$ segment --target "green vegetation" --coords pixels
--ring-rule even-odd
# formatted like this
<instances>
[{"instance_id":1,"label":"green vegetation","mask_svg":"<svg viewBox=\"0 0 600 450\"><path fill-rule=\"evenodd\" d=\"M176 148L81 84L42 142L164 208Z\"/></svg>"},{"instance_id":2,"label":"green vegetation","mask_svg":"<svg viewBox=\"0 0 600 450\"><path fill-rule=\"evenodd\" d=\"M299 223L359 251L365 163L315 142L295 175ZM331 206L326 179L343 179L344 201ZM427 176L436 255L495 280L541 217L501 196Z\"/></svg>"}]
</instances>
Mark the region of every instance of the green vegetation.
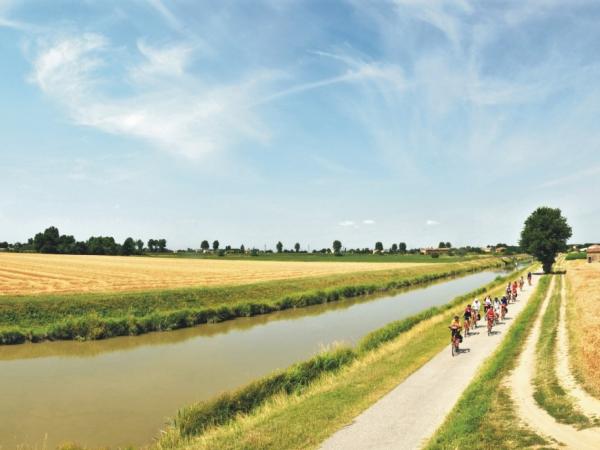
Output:
<instances>
[{"instance_id":1,"label":"green vegetation","mask_svg":"<svg viewBox=\"0 0 600 450\"><path fill-rule=\"evenodd\" d=\"M347 298L408 287L501 265L501 259L488 258L464 263L431 266L427 265L398 269L266 282L232 287L221 287L133 293L122 293L4 297L0 298L0 344L13 344L45 340L100 339L125 335L136 335L154 331L162 331L182 328L204 323L215 323L239 317L247 317L292 308L296 308L336 301Z\"/></svg>"},{"instance_id":2,"label":"green vegetation","mask_svg":"<svg viewBox=\"0 0 600 450\"><path fill-rule=\"evenodd\" d=\"M533 212L527 219L524 227L521 233L521 238L519 244L524 251L536 257L542 264L545 273L550 273L558 253L566 251L567 247L567 240L572 236L572 230L558 208L540 207Z\"/></svg>"},{"instance_id":3,"label":"green vegetation","mask_svg":"<svg viewBox=\"0 0 600 450\"><path fill-rule=\"evenodd\" d=\"M498 349L485 363L479 374L471 383L442 425L428 443L427 448L432 449L466 448L481 449L499 448L516 449L534 445L542 445L546 442L540 437L519 425L514 413L511 400L505 392L507 388L503 384L503 380L515 364L536 316L539 312L551 282L549 276L543 276L540 281L536 291L509 331L506 337Z\"/></svg>"},{"instance_id":4,"label":"green vegetation","mask_svg":"<svg viewBox=\"0 0 600 450\"><path fill-rule=\"evenodd\" d=\"M338 263L343 262L374 262L378 263L385 262L396 263L400 262L409 263L445 263L464 262L489 258L489 255L476 255L470 254L465 256L461 256L457 254L453 256L441 255L438 259L434 260L428 255L423 255L416 253L381 253L377 254L367 253L334 252L328 253L285 252L281 253L273 252L265 252L254 249L247 253L231 253L225 252L224 257L229 260L252 260L289 262L293 261L306 262L334 262ZM146 254L150 257L173 258L210 259L224 259L216 253L180 252L175 253L166 253ZM505 257L506 261L512 258Z\"/></svg>"},{"instance_id":5,"label":"green vegetation","mask_svg":"<svg viewBox=\"0 0 600 450\"><path fill-rule=\"evenodd\" d=\"M585 252L571 252L566 255L565 259L569 261L570 260L578 260L583 259L583 260L587 259L587 253Z\"/></svg>"},{"instance_id":6,"label":"green vegetation","mask_svg":"<svg viewBox=\"0 0 600 450\"><path fill-rule=\"evenodd\" d=\"M182 409L171 427L158 444L160 448L175 448L192 443L195 448L304 448L316 446L330 434L391 389L441 350L448 342L447 329L438 324L448 321L467 301L486 292L499 293L508 279L513 279L524 272L520 271L498 278L486 286L456 298L446 305L430 308L416 315L390 324L364 337L355 349L342 348L322 355L260 380L232 393L226 393L214 399Z\"/></svg>"},{"instance_id":7,"label":"green vegetation","mask_svg":"<svg viewBox=\"0 0 600 450\"><path fill-rule=\"evenodd\" d=\"M534 379L535 392L534 397L538 404L543 408L559 422L576 425L582 428L592 425L591 421L575 407L574 401L561 386L557 377L556 368L556 344L560 310L562 277L558 276L554 291L547 309L542 319L540 336L536 348L536 371Z\"/></svg>"}]
</instances>

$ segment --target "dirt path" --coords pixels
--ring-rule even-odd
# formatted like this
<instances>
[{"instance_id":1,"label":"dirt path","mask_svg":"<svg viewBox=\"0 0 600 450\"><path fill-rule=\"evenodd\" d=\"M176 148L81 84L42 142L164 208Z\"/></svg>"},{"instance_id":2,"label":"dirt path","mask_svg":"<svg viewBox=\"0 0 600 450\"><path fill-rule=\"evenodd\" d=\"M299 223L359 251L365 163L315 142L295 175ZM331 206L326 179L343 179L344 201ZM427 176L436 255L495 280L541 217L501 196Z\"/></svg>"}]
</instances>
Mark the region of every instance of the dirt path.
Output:
<instances>
[{"instance_id":1,"label":"dirt path","mask_svg":"<svg viewBox=\"0 0 600 450\"><path fill-rule=\"evenodd\" d=\"M576 401L581 411L587 416L591 418L600 418L600 400L586 393L575 378L570 368L569 359L569 338L566 323L566 315L567 299L565 283L563 283L561 291L562 300L560 310L560 318L557 339L557 366L556 368L559 381L561 385ZM600 447L600 441L597 446Z\"/></svg>"},{"instance_id":2,"label":"dirt path","mask_svg":"<svg viewBox=\"0 0 600 450\"><path fill-rule=\"evenodd\" d=\"M523 309L535 287L538 278L536 275L533 288L526 286L517 303L509 305L509 312L506 322L495 328L496 334L487 337L486 327L480 325L475 334L465 339L462 345L464 353L452 358L449 345L442 351L389 393L361 414L348 426L340 430L323 443L322 450L349 449L413 449L421 447L442 423L446 416L475 375L482 362L489 357L500 343L519 312Z\"/></svg>"},{"instance_id":3,"label":"dirt path","mask_svg":"<svg viewBox=\"0 0 600 450\"><path fill-rule=\"evenodd\" d=\"M577 430L571 426L559 423L534 401L534 389L532 381L535 373L535 366L536 358L535 351L540 332L542 318L548 306L555 284L554 277L550 288L531 332L526 341L524 349L519 358L517 366L509 378L508 385L512 387L511 392L517 412L522 420L538 434L550 437L569 448L580 450L597 450L600 446L600 429L594 428L582 430Z\"/></svg>"}]
</instances>

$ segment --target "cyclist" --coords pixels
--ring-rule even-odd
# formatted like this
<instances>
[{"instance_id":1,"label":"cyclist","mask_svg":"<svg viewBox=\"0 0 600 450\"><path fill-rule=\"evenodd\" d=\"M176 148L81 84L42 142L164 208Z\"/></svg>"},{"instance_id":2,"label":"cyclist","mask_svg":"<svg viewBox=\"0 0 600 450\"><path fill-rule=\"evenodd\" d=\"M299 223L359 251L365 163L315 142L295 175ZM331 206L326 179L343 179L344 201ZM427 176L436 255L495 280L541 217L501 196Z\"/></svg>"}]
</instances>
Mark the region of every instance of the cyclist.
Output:
<instances>
[{"instance_id":1,"label":"cyclist","mask_svg":"<svg viewBox=\"0 0 600 450\"><path fill-rule=\"evenodd\" d=\"M488 296L486 296L484 304L484 310L487 314L487 311L491 308L492 304L491 298L488 294Z\"/></svg>"},{"instance_id":2,"label":"cyclist","mask_svg":"<svg viewBox=\"0 0 600 450\"><path fill-rule=\"evenodd\" d=\"M472 305L474 326L476 329L477 323L480 319L480 313L481 305L478 299L475 299Z\"/></svg>"},{"instance_id":3,"label":"cyclist","mask_svg":"<svg viewBox=\"0 0 600 450\"><path fill-rule=\"evenodd\" d=\"M519 281L519 285L520 291L523 291L523 288L525 284L524 278L522 275Z\"/></svg>"},{"instance_id":4,"label":"cyclist","mask_svg":"<svg viewBox=\"0 0 600 450\"><path fill-rule=\"evenodd\" d=\"M454 317L449 327L449 328L451 332L451 342L453 342L454 338L458 336L460 342L462 343L461 328L459 318L459 316L454 316Z\"/></svg>"},{"instance_id":5,"label":"cyclist","mask_svg":"<svg viewBox=\"0 0 600 450\"><path fill-rule=\"evenodd\" d=\"M530 285L531 287L532 281L532 273L530 272L529 271L527 275L528 285Z\"/></svg>"},{"instance_id":6,"label":"cyclist","mask_svg":"<svg viewBox=\"0 0 600 450\"><path fill-rule=\"evenodd\" d=\"M503 296L501 300L501 318L503 321L508 311L507 305L508 307L508 299L505 297L507 296Z\"/></svg>"},{"instance_id":7,"label":"cyclist","mask_svg":"<svg viewBox=\"0 0 600 450\"><path fill-rule=\"evenodd\" d=\"M507 296L510 296L511 292L511 283L509 282L506 288L506 292Z\"/></svg>"},{"instance_id":8,"label":"cyclist","mask_svg":"<svg viewBox=\"0 0 600 450\"><path fill-rule=\"evenodd\" d=\"M487 311L486 315L487 323L488 334L490 334L494 323L495 315L494 309L491 306Z\"/></svg>"},{"instance_id":9,"label":"cyclist","mask_svg":"<svg viewBox=\"0 0 600 450\"><path fill-rule=\"evenodd\" d=\"M471 328L471 321L473 313L472 309L470 304L468 304L463 314L464 324L465 336L468 336L470 328Z\"/></svg>"},{"instance_id":10,"label":"cyclist","mask_svg":"<svg viewBox=\"0 0 600 450\"><path fill-rule=\"evenodd\" d=\"M494 311L494 315L495 323L497 323L500 315L500 312L501 304L497 296L494 300L494 304L493 307Z\"/></svg>"}]
</instances>

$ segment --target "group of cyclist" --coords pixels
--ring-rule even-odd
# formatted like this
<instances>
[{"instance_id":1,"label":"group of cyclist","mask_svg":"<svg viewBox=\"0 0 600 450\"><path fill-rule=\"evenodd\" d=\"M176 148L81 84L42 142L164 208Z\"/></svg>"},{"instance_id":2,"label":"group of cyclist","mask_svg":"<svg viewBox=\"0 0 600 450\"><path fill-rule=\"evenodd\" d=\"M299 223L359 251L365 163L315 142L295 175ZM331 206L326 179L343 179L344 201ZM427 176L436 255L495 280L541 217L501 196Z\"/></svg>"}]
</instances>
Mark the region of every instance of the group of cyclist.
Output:
<instances>
[{"instance_id":1,"label":"group of cyclist","mask_svg":"<svg viewBox=\"0 0 600 450\"><path fill-rule=\"evenodd\" d=\"M463 313L463 321L462 326L458 315L454 317L449 327L451 332L452 355L458 351L458 346L463 340L462 330L466 338L470 331L478 327L478 323L482 318L481 311L483 308L483 317L486 319L488 336L492 334L492 328L505 318L508 311L508 306L510 302L517 302L518 292L523 290L525 283L524 277L522 275L520 279L508 283L505 291L505 295L500 299L496 297L492 300L491 296L487 295L481 303L477 298L472 303L467 305ZM532 275L530 271L527 275L528 284L531 285Z\"/></svg>"}]
</instances>

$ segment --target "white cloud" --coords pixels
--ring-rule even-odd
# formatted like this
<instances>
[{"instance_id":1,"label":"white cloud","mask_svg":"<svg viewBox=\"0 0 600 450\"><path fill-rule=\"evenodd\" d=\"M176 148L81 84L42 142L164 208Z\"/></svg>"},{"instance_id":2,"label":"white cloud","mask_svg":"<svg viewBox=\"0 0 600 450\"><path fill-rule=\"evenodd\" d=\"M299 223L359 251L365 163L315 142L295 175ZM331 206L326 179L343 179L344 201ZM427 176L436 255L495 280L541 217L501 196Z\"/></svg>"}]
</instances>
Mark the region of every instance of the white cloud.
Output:
<instances>
[{"instance_id":1,"label":"white cloud","mask_svg":"<svg viewBox=\"0 0 600 450\"><path fill-rule=\"evenodd\" d=\"M109 65L118 50L111 47L109 41L100 34L85 34L80 37L57 39L50 44L40 43L38 52L33 61L33 68L30 79L46 94L64 107L75 123L96 128L106 132L140 139L179 155L193 159L224 150L242 138L265 143L270 136L250 106L261 93L263 85L272 79L270 73L259 73L235 83L225 84L207 84L203 80L185 73L185 68L193 50L185 45L155 48L141 41L137 46L143 62L124 68L135 83L131 93L114 96L102 91L112 81L101 69L120 69ZM119 79L118 87L124 87Z\"/></svg>"},{"instance_id":2,"label":"white cloud","mask_svg":"<svg viewBox=\"0 0 600 450\"><path fill-rule=\"evenodd\" d=\"M362 223L366 225L374 225L376 223L375 220L369 219L364 219Z\"/></svg>"},{"instance_id":3,"label":"white cloud","mask_svg":"<svg viewBox=\"0 0 600 450\"><path fill-rule=\"evenodd\" d=\"M430 219L426 220L426 225L429 226L435 226L441 224L438 221Z\"/></svg>"},{"instance_id":4,"label":"white cloud","mask_svg":"<svg viewBox=\"0 0 600 450\"><path fill-rule=\"evenodd\" d=\"M357 224L353 221L349 220L346 220L339 223L339 226L346 227L355 227L356 225Z\"/></svg>"}]
</instances>

